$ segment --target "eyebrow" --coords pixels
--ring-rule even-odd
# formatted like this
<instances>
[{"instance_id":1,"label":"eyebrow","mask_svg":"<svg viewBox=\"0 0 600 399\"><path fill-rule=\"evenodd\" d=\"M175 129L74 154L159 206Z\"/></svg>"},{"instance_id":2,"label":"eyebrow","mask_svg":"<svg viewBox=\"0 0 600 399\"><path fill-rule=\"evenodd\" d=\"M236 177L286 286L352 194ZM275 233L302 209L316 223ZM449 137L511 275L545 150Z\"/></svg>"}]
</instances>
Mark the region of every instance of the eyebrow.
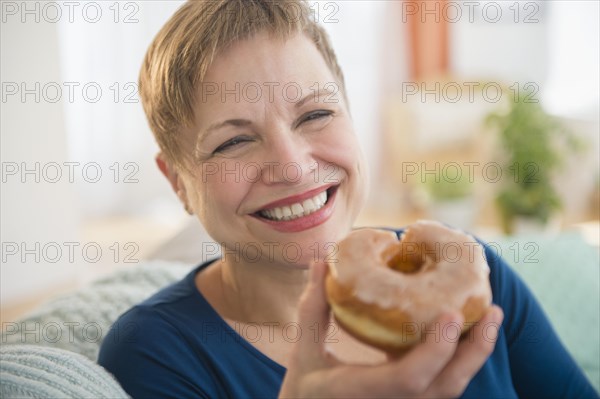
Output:
<instances>
[{"instance_id":1,"label":"eyebrow","mask_svg":"<svg viewBox=\"0 0 600 399\"><path fill-rule=\"evenodd\" d=\"M303 106L307 101L311 99L311 97L316 100L317 99L327 94L331 95L333 96L337 94L337 90L335 91L330 90L325 88L322 88L316 92L311 91L312 93L306 96L300 100L295 104L295 108L299 108Z\"/></svg>"},{"instance_id":2,"label":"eyebrow","mask_svg":"<svg viewBox=\"0 0 600 399\"><path fill-rule=\"evenodd\" d=\"M195 147L197 148L204 138L208 136L210 132L220 129L226 126L230 126L241 127L249 125L253 123L250 120L237 118L213 123L199 133L197 138ZM321 89L317 91L311 90L311 93L295 103L294 108L298 109L311 99L317 99L325 95L329 95L333 96L337 95L337 90L333 91L325 88L321 88Z\"/></svg>"}]
</instances>

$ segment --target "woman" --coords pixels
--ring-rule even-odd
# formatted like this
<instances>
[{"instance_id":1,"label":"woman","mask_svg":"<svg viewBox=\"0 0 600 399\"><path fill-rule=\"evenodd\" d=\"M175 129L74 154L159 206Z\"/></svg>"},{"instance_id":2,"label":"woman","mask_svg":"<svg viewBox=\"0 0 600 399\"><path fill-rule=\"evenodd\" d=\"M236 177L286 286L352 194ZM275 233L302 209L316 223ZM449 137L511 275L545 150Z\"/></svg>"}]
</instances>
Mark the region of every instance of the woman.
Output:
<instances>
[{"instance_id":1,"label":"woman","mask_svg":"<svg viewBox=\"0 0 600 399\"><path fill-rule=\"evenodd\" d=\"M200 265L184 279L123 314L104 341L99 360L133 397L304 397L491 396L588 394L593 391L558 341L530 294L499 259L490 259L495 303L468 339L457 342L433 334L403 357L396 360L353 340L331 321L324 295L324 257L332 244L348 234L367 194L367 170L355 136L346 100L343 76L324 31L309 19L309 10L302 1L225 1L188 2L176 13L156 37L147 54L140 76L140 94L152 129L162 150L156 162L189 213L196 215L214 240L222 244L223 257ZM542 332L535 343L523 342L521 327L534 322ZM462 323L461 315L447 313L436 326L441 331L446 323ZM509 317L502 327L502 306ZM498 326L484 333L483 326Z\"/></svg>"}]
</instances>

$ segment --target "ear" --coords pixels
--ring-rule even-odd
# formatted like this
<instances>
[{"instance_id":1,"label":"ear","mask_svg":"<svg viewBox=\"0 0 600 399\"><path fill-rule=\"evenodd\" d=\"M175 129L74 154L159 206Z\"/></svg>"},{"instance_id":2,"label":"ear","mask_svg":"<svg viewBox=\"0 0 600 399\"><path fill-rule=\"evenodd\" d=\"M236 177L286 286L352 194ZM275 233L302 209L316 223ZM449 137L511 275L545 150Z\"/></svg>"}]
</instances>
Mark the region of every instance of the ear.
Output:
<instances>
[{"instance_id":1,"label":"ear","mask_svg":"<svg viewBox=\"0 0 600 399\"><path fill-rule=\"evenodd\" d=\"M171 162L167 160L163 153L161 152L156 155L155 160L158 167L162 173L167 179L175 192L179 191L180 187L179 177L177 172Z\"/></svg>"},{"instance_id":2,"label":"ear","mask_svg":"<svg viewBox=\"0 0 600 399\"><path fill-rule=\"evenodd\" d=\"M169 182L173 190L177 195L182 202L187 212L191 214L188 202L186 190L185 186L179 172L178 172L176 167L166 157L166 156L161 152L156 155L155 160L157 165L159 169Z\"/></svg>"}]
</instances>

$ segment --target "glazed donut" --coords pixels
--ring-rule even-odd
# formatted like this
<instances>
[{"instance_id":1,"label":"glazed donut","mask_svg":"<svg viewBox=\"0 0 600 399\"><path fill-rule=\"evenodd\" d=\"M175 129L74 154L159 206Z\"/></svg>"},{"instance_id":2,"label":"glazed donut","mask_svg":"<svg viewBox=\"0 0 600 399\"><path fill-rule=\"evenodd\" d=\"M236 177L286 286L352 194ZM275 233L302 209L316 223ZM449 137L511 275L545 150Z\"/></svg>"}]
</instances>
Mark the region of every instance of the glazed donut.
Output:
<instances>
[{"instance_id":1,"label":"glazed donut","mask_svg":"<svg viewBox=\"0 0 600 399\"><path fill-rule=\"evenodd\" d=\"M361 229L352 231L345 239L338 243L337 252L327 261L328 267L326 286L327 298L338 324L357 339L389 352L403 352L418 342L427 334L436 330L432 324L446 311L461 311L466 322L460 327L463 334L473 324L481 319L491 303L491 290L489 280L489 267L485 259L483 247L471 236L433 221L420 221L407 227L399 240L395 232L376 229Z\"/></svg>"}]
</instances>

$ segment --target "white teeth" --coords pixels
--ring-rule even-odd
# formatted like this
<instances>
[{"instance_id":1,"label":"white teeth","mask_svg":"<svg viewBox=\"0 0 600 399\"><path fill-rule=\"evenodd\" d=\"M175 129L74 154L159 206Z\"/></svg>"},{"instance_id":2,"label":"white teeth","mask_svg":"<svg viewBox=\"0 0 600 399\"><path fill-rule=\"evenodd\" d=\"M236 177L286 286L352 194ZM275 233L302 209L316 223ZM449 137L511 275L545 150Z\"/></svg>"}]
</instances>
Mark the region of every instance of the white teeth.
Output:
<instances>
[{"instance_id":1,"label":"white teeth","mask_svg":"<svg viewBox=\"0 0 600 399\"><path fill-rule=\"evenodd\" d=\"M283 217L283 212L281 208L275 208L272 212L274 211L276 220L277 219L282 219Z\"/></svg>"},{"instance_id":2,"label":"white teeth","mask_svg":"<svg viewBox=\"0 0 600 399\"><path fill-rule=\"evenodd\" d=\"M327 194L326 190L315 197L313 200L318 209L319 208L325 204L327 200Z\"/></svg>"},{"instance_id":3,"label":"white teeth","mask_svg":"<svg viewBox=\"0 0 600 399\"><path fill-rule=\"evenodd\" d=\"M292 210L288 207L283 207L281 208L282 212L284 218L292 216Z\"/></svg>"},{"instance_id":4,"label":"white teeth","mask_svg":"<svg viewBox=\"0 0 600 399\"><path fill-rule=\"evenodd\" d=\"M303 209L308 212L312 212L318 208L316 206L312 199L306 199L302 204Z\"/></svg>"},{"instance_id":5,"label":"white teeth","mask_svg":"<svg viewBox=\"0 0 600 399\"><path fill-rule=\"evenodd\" d=\"M303 206L300 204L296 203L291 206L291 209L294 216L301 216L304 212Z\"/></svg>"},{"instance_id":6,"label":"white teeth","mask_svg":"<svg viewBox=\"0 0 600 399\"><path fill-rule=\"evenodd\" d=\"M301 203L296 203L289 206L284 206L261 211L261 215L273 220L290 220L309 215L323 207L327 201L328 196L326 191L324 191L312 198L305 200Z\"/></svg>"}]
</instances>

